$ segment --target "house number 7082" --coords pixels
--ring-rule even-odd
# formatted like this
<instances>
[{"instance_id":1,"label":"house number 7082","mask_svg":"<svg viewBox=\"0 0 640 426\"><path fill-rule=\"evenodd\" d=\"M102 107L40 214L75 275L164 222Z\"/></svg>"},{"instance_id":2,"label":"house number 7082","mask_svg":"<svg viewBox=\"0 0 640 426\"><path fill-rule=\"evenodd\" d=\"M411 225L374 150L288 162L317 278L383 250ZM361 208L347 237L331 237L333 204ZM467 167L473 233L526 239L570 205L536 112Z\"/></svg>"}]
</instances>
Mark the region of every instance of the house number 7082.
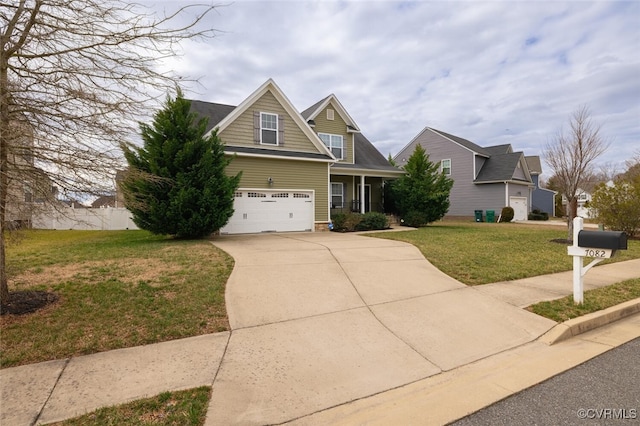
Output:
<instances>
[{"instance_id":1,"label":"house number 7082","mask_svg":"<svg viewBox=\"0 0 640 426\"><path fill-rule=\"evenodd\" d=\"M603 250L585 249L585 256L589 257L598 258L602 258L606 257L606 252Z\"/></svg>"}]
</instances>

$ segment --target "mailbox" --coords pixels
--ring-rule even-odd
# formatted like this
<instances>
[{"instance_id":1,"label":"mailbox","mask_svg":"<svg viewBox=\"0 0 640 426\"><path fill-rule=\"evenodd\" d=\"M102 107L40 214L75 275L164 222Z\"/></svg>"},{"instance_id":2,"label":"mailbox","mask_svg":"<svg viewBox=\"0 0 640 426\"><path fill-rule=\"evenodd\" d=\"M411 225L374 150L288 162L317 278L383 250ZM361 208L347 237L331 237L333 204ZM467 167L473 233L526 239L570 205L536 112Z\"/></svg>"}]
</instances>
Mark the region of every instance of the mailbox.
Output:
<instances>
[{"instance_id":1,"label":"mailbox","mask_svg":"<svg viewBox=\"0 0 640 426\"><path fill-rule=\"evenodd\" d=\"M593 248L617 250L625 250L628 248L627 241L627 237L624 232L616 231L592 231L580 230L578 236L578 247Z\"/></svg>"}]
</instances>

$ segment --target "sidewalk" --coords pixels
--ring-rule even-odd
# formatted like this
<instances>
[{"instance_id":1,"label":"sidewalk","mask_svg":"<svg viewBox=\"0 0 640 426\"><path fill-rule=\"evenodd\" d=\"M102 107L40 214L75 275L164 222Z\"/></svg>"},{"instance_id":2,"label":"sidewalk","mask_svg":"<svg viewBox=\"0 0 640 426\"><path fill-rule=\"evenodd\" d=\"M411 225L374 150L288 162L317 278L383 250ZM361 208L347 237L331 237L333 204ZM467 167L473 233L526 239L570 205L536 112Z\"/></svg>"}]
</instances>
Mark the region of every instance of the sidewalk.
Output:
<instances>
[{"instance_id":1,"label":"sidewalk","mask_svg":"<svg viewBox=\"0 0 640 426\"><path fill-rule=\"evenodd\" d=\"M236 265L227 285L227 304L233 331L0 370L0 424L9 425L43 424L73 417L93 410L171 391L206 385L214 387L206 424L260 424L293 421L303 424L321 424L384 419L390 416L414 413L419 423L437 424L463 416L501 397L536 383L640 335L640 315L632 316L600 329L551 346L539 339L556 324L519 308L522 304L571 294L571 273L472 287L465 286L436 270L415 248L404 243L347 235L311 233L220 238L215 243L236 258ZM640 260L595 267L585 278L586 287L604 285L640 276ZM432 406L433 417L424 418L425 406Z\"/></svg>"},{"instance_id":2,"label":"sidewalk","mask_svg":"<svg viewBox=\"0 0 640 426\"><path fill-rule=\"evenodd\" d=\"M535 385L585 362L594 357L634 339L640 337L640 313L557 344L550 346L540 341L535 341L444 373L386 392L339 406L286 423L298 426L325 425L443 425L457 420L520 391Z\"/></svg>"}]
</instances>

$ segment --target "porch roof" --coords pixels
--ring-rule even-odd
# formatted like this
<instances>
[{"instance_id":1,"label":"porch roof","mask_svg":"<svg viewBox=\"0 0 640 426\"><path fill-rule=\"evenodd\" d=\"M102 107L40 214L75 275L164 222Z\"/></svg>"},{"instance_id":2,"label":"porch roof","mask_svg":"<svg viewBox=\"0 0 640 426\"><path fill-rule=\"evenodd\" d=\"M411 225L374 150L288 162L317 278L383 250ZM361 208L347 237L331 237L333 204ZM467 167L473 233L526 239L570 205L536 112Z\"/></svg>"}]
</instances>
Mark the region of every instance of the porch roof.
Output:
<instances>
[{"instance_id":1,"label":"porch roof","mask_svg":"<svg viewBox=\"0 0 640 426\"><path fill-rule=\"evenodd\" d=\"M378 176L383 177L398 177L404 174L404 171L393 166L387 160L363 134L359 133L354 133L354 153L355 163L353 164L338 162L331 166L331 174Z\"/></svg>"}]
</instances>

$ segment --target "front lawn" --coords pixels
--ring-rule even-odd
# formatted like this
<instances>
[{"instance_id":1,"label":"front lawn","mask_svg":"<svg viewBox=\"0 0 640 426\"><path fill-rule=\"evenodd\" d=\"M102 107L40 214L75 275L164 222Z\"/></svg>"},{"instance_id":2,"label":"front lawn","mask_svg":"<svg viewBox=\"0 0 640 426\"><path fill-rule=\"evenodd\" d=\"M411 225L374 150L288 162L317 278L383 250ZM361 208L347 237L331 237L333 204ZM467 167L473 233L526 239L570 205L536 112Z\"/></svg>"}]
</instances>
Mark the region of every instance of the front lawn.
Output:
<instances>
[{"instance_id":1,"label":"front lawn","mask_svg":"<svg viewBox=\"0 0 640 426\"><path fill-rule=\"evenodd\" d=\"M376 237L404 241L416 246L431 263L445 273L468 285L474 285L505 281L565 271L572 269L572 257L567 254L567 246L550 240L567 238L567 228L547 225L500 223L453 222L443 221L415 230L369 234ZM629 250L619 252L611 259L600 264L640 258L640 241L633 240L628 243Z\"/></svg>"},{"instance_id":2,"label":"front lawn","mask_svg":"<svg viewBox=\"0 0 640 426\"><path fill-rule=\"evenodd\" d=\"M555 321L562 322L594 312L605 309L636 298L640 298L640 278L636 278L604 287L590 290L584 292L584 303L580 305L575 304L573 300L573 294L563 298L550 301L544 301L527 307L527 310Z\"/></svg>"},{"instance_id":3,"label":"front lawn","mask_svg":"<svg viewBox=\"0 0 640 426\"><path fill-rule=\"evenodd\" d=\"M41 290L58 294L58 301L34 313L23 315L1 315L0 322L2 333L0 361L1 368L170 340L228 330L224 294L226 281L233 267L233 259L206 240L194 241L175 240L141 231L30 231L21 232L17 239L12 236L7 248L7 267L10 291Z\"/></svg>"},{"instance_id":4,"label":"front lawn","mask_svg":"<svg viewBox=\"0 0 640 426\"><path fill-rule=\"evenodd\" d=\"M103 408L76 418L51 424L49 426L83 426L106 425L130 426L145 425L163 425L198 426L204 424L211 388L207 386L183 391L166 392L154 397L116 406Z\"/></svg>"}]
</instances>

